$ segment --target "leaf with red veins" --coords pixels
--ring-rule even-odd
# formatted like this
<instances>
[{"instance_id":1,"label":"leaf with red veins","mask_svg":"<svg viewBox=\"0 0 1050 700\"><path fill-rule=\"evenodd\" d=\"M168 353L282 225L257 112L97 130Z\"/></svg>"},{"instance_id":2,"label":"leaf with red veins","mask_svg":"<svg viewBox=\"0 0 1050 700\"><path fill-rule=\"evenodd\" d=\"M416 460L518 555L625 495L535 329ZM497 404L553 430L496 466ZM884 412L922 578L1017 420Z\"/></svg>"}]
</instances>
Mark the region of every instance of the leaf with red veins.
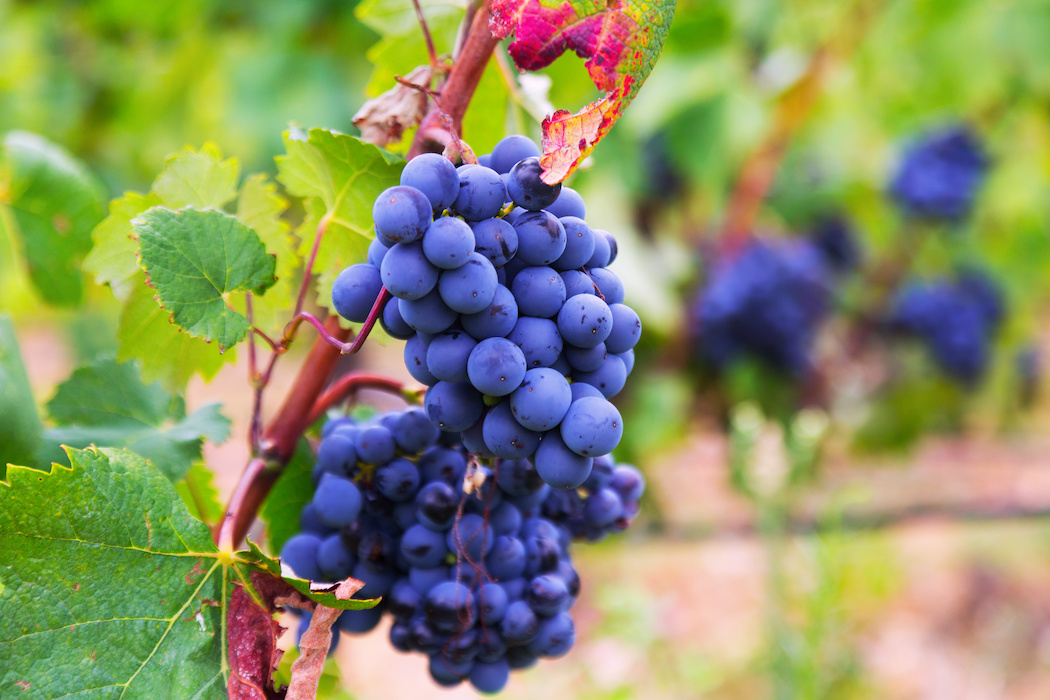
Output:
<instances>
[{"instance_id":1,"label":"leaf with red veins","mask_svg":"<svg viewBox=\"0 0 1050 700\"><path fill-rule=\"evenodd\" d=\"M536 71L549 65L561 54L570 50L586 60L585 66L592 81L607 95L574 114L560 109L543 121L543 180L551 184L562 181L571 174L609 131L635 96L657 60L670 27L675 7L674 0L492 0L490 28L497 38L515 37L508 49L517 67L525 71Z\"/></svg>"}]
</instances>

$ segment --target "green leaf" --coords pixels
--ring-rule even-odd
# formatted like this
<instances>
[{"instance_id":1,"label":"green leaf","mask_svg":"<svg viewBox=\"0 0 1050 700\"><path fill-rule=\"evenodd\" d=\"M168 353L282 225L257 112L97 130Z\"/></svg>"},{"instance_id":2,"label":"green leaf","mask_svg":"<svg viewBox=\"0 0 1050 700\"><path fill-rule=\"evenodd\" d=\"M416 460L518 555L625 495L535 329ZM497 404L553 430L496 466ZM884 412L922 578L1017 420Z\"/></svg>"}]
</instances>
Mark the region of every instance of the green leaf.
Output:
<instances>
[{"instance_id":1,"label":"green leaf","mask_svg":"<svg viewBox=\"0 0 1050 700\"><path fill-rule=\"evenodd\" d=\"M174 322L192 336L218 342L221 351L231 347L244 338L249 326L247 319L228 305L229 295L234 292L249 291L260 294L274 284L275 258L268 254L258 234L232 216L217 210L201 210L190 208L175 211L162 207L153 207L131 221L139 241L140 264L146 272L160 304L169 311Z\"/></svg>"},{"instance_id":2,"label":"green leaf","mask_svg":"<svg viewBox=\"0 0 1050 700\"><path fill-rule=\"evenodd\" d=\"M223 516L223 507L217 490L213 484L213 474L203 464L198 462L192 465L180 481L175 484L176 489L191 515L195 518L209 524L216 524Z\"/></svg>"},{"instance_id":3,"label":"green leaf","mask_svg":"<svg viewBox=\"0 0 1050 700\"><path fill-rule=\"evenodd\" d=\"M199 152L187 146L181 153L169 157L164 168L153 184L152 192L157 195L165 206L174 209L190 206L201 208L221 208L237 197L237 185L239 174L239 163L234 159L222 160L221 152L214 144L206 143Z\"/></svg>"},{"instance_id":4,"label":"green leaf","mask_svg":"<svg viewBox=\"0 0 1050 700\"><path fill-rule=\"evenodd\" d=\"M206 526L190 516L172 485L154 466L131 452L94 449L68 451L72 469L56 465L50 474L12 466L7 483L0 483L0 582L0 690L5 696L56 697L93 693L97 697L146 698L225 698L227 674L226 614L231 596L239 589L256 590L249 582L279 566L255 548L236 554L219 552ZM307 594L344 610L373 607L377 601L337 601L331 593ZM307 582L287 581L301 591Z\"/></svg>"},{"instance_id":5,"label":"green leaf","mask_svg":"<svg viewBox=\"0 0 1050 700\"><path fill-rule=\"evenodd\" d=\"M273 551L279 552L286 541L299 532L299 520L302 509L313 497L314 487L311 474L315 459L309 444L304 438L299 443L292 459L285 468L261 506L259 516L266 525L268 547Z\"/></svg>"},{"instance_id":6,"label":"green leaf","mask_svg":"<svg viewBox=\"0 0 1050 700\"><path fill-rule=\"evenodd\" d=\"M235 351L220 353L205 340L191 337L170 322L170 315L153 300L153 290L144 284L134 286L122 312L118 330L119 349L117 360L122 361L138 359L143 380L148 382L159 381L171 391L182 390L193 375L199 373L207 380L213 378L223 364L235 360Z\"/></svg>"},{"instance_id":7,"label":"green leaf","mask_svg":"<svg viewBox=\"0 0 1050 700\"><path fill-rule=\"evenodd\" d=\"M323 216L328 216L328 224L315 261L314 272L320 276L318 304L331 308L330 288L327 283L346 267L366 259L367 247L372 237L372 207L377 196L387 188L398 184L403 161L375 146L348 135L316 128L309 130L306 141L287 131L284 137L287 154L277 158L280 181L292 195L305 198L308 215L300 229L301 253L305 256L313 246L317 227Z\"/></svg>"},{"instance_id":8,"label":"green leaf","mask_svg":"<svg viewBox=\"0 0 1050 700\"><path fill-rule=\"evenodd\" d=\"M173 481L180 480L194 462L200 459L204 439L220 444L228 438L230 421L222 415L218 404L207 405L187 417L183 400L157 384L142 384L135 362L119 363L108 358L77 369L61 386L47 406L49 415L60 426L46 431L45 437L52 447L48 462L61 457L60 445L83 447L93 444L101 447L128 448L148 459Z\"/></svg>"},{"instance_id":9,"label":"green leaf","mask_svg":"<svg viewBox=\"0 0 1050 700\"><path fill-rule=\"evenodd\" d=\"M364 24L382 36L399 36L418 32L418 20L412 0L364 0L355 9L354 15ZM463 0L421 0L419 5L429 25L434 20L441 17L452 16L458 21L466 8L468 3Z\"/></svg>"},{"instance_id":10,"label":"green leaf","mask_svg":"<svg viewBox=\"0 0 1050 700\"><path fill-rule=\"evenodd\" d=\"M163 204L162 200L154 193L143 195L128 191L124 197L110 202L109 214L92 232L93 247L84 263L84 271L93 275L97 284L108 284L119 301L126 301L132 290L133 285L144 283L137 259L137 245L134 239L131 220L151 207Z\"/></svg>"},{"instance_id":11,"label":"green leaf","mask_svg":"<svg viewBox=\"0 0 1050 700\"><path fill-rule=\"evenodd\" d=\"M7 464L33 464L42 443L42 426L32 394L12 325L8 317L0 316L0 477L2 477Z\"/></svg>"},{"instance_id":12,"label":"green leaf","mask_svg":"<svg viewBox=\"0 0 1050 700\"><path fill-rule=\"evenodd\" d=\"M276 258L276 284L268 290L264 296L253 299L253 314L255 326L275 330L282 329L289 319L290 311L294 306L298 288L296 272L300 265L295 239L291 236L290 227L282 218L287 208L287 200L276 193L276 185L269 181L265 175L257 174L248 178L243 185L239 196L236 215L239 220L258 234L268 252Z\"/></svg>"},{"instance_id":13,"label":"green leaf","mask_svg":"<svg viewBox=\"0 0 1050 700\"><path fill-rule=\"evenodd\" d=\"M19 241L32 283L43 300L56 306L77 306L81 300L84 289L80 266L91 245L90 232L102 218L105 193L101 184L87 168L64 150L35 134L15 131L7 134L0 145L0 225L11 239Z\"/></svg>"}]
</instances>

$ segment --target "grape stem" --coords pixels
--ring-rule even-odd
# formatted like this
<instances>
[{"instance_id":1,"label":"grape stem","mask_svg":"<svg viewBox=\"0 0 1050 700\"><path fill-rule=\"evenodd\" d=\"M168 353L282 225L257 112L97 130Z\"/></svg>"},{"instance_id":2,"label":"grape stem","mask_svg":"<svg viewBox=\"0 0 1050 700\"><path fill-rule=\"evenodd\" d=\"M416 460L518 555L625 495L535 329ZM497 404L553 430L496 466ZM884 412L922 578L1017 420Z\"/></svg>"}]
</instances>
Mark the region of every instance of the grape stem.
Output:
<instances>
[{"instance_id":1,"label":"grape stem","mask_svg":"<svg viewBox=\"0 0 1050 700\"><path fill-rule=\"evenodd\" d=\"M323 417L328 410L349 400L353 400L361 390L375 390L392 394L408 401L415 401L419 395L419 390L407 389L402 382L379 375L364 373L352 373L343 376L329 387L315 402L310 413L309 424L312 424Z\"/></svg>"},{"instance_id":2,"label":"grape stem","mask_svg":"<svg viewBox=\"0 0 1050 700\"><path fill-rule=\"evenodd\" d=\"M430 81L441 69L436 49L423 12L420 5L419 0L412 0L417 19L426 44L431 67L431 74Z\"/></svg>"},{"instance_id":3,"label":"grape stem","mask_svg":"<svg viewBox=\"0 0 1050 700\"><path fill-rule=\"evenodd\" d=\"M487 2L480 6L474 15L468 35L440 93L441 108L432 107L420 124L408 153L409 159L424 152L441 152L446 144L453 139L452 132L461 133L463 117L498 42L489 28L489 8ZM451 119L451 130L442 124L442 113Z\"/></svg>"}]
</instances>

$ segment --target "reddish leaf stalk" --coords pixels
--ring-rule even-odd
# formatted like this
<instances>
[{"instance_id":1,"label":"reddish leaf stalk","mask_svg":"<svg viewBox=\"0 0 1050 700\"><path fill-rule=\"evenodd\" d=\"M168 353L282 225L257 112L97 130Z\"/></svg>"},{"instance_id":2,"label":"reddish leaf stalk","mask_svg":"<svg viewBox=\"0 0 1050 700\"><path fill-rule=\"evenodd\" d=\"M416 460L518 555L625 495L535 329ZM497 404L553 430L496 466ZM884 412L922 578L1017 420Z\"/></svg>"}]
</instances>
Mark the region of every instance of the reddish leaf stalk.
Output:
<instances>
[{"instance_id":1,"label":"reddish leaf stalk","mask_svg":"<svg viewBox=\"0 0 1050 700\"><path fill-rule=\"evenodd\" d=\"M432 71L431 78L439 71L440 66L435 46L421 7L418 0L412 0L414 8L427 48Z\"/></svg>"},{"instance_id":2,"label":"reddish leaf stalk","mask_svg":"<svg viewBox=\"0 0 1050 700\"><path fill-rule=\"evenodd\" d=\"M462 121L473 95L498 42L489 29L489 18L488 3L484 3L475 13L468 36L441 92L441 109L432 108L420 125L408 154L410 158L425 152L439 152L452 137L450 132L442 124L442 112L452 119L452 129L457 133L462 133Z\"/></svg>"}]
</instances>

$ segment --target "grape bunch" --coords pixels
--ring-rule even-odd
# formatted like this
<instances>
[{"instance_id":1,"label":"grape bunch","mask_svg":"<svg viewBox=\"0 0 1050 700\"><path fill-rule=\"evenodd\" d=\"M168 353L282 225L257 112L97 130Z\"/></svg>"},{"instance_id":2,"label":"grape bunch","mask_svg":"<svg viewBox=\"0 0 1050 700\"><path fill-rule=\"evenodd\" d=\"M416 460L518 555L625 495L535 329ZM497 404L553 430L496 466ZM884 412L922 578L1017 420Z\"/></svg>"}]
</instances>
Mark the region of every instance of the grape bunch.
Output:
<instances>
[{"instance_id":1,"label":"grape bunch","mask_svg":"<svg viewBox=\"0 0 1050 700\"><path fill-rule=\"evenodd\" d=\"M529 460L495 460L487 467L474 461L456 434L439 431L418 407L383 414L361 424L348 417L333 418L324 427L313 474L315 492L300 514L300 532L284 543L280 559L302 578L332 582L351 576L364 582L359 598L383 596L377 608L341 613L337 630L360 634L376 628L386 611L392 619L388 639L398 651L425 653L432 678L441 685L454 686L466 679L481 692L499 692L512 669L530 668L538 659L564 656L574 644L574 623L568 613L580 591L580 579L572 565L568 546L575 539L595 540L626 528L635 515L646 483L634 467L614 464L610 456L598 457L581 490L552 490Z\"/></svg>"},{"instance_id":2,"label":"grape bunch","mask_svg":"<svg viewBox=\"0 0 1050 700\"><path fill-rule=\"evenodd\" d=\"M809 350L817 331L829 308L831 295L831 276L825 254L808 241L768 241L753 239L737 257L721 261L712 271L695 304L694 315L700 360L716 369L722 369L743 357L754 357L779 370L796 375L804 373L810 366Z\"/></svg>"},{"instance_id":3,"label":"grape bunch","mask_svg":"<svg viewBox=\"0 0 1050 700\"><path fill-rule=\"evenodd\" d=\"M440 430L460 434L467 449L479 458L531 459L545 483L567 490L585 483L595 458L610 453L622 439L623 419L609 399L622 390L634 364L634 349L642 330L638 315L624 303L623 283L606 267L616 259L618 245L610 233L588 227L583 199L572 188L543 183L537 144L522 136L509 136L478 162L457 167L435 153L418 156L405 165L400 185L382 192L372 208L376 237L369 247L368 262L347 267L334 282L332 293L335 310L350 321L364 321L383 287L393 296L383 310L381 324L391 336L406 340L404 359L411 376L429 387L424 403L427 416Z\"/></svg>"},{"instance_id":4,"label":"grape bunch","mask_svg":"<svg viewBox=\"0 0 1050 700\"><path fill-rule=\"evenodd\" d=\"M1005 313L1002 293L997 284L989 276L975 269L962 270L954 279L941 279L927 282L913 281L903 287L894 301L890 315L891 328L922 341L939 367L949 376L966 386L974 386L985 373L996 331Z\"/></svg>"},{"instance_id":5,"label":"grape bunch","mask_svg":"<svg viewBox=\"0 0 1050 700\"><path fill-rule=\"evenodd\" d=\"M966 216L972 208L976 193L988 169L989 162L975 134L966 126L953 126L926 135L906 151L890 184L890 193L904 209L914 216L931 219L958 220Z\"/></svg>"}]
</instances>

